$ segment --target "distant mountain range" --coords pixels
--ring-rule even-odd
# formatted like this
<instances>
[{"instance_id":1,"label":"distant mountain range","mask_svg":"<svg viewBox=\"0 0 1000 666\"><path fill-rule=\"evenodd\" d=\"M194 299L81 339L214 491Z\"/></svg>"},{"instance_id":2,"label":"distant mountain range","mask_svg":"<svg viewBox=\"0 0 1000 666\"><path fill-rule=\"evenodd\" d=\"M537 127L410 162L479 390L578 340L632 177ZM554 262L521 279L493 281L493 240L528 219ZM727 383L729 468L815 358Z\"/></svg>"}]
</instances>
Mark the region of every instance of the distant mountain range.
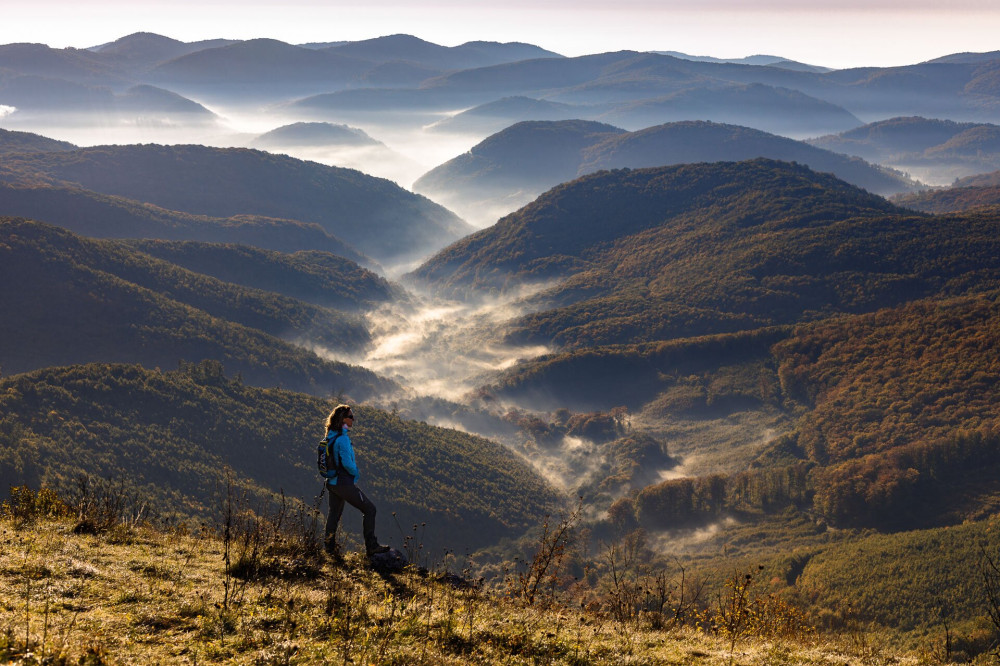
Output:
<instances>
[{"instance_id":1,"label":"distant mountain range","mask_svg":"<svg viewBox=\"0 0 1000 666\"><path fill-rule=\"evenodd\" d=\"M647 167L706 161L736 161L760 157L799 162L819 171L830 172L851 183L882 195L912 190L915 185L899 174L854 158L816 148L805 143L748 128L707 122L677 122L630 133L609 125L584 121L520 122L488 138L469 152L433 169L414 183L414 189L435 198L472 219L476 210L508 212L528 202L549 187L601 169Z\"/></svg>"},{"instance_id":2,"label":"distant mountain range","mask_svg":"<svg viewBox=\"0 0 1000 666\"><path fill-rule=\"evenodd\" d=\"M918 175L932 168L938 173L951 175L955 178L1000 169L1000 125L980 123L965 123L917 117L900 117L868 124L842 133L808 140L811 145L842 153L858 156L873 162L892 165L900 169L911 170Z\"/></svg>"},{"instance_id":3,"label":"distant mountain range","mask_svg":"<svg viewBox=\"0 0 1000 666\"><path fill-rule=\"evenodd\" d=\"M520 121L565 120L586 118L596 111L579 105L566 104L522 96L512 96L477 106L463 111L433 124L428 128L434 131L444 131L476 134L480 133L493 134Z\"/></svg>"},{"instance_id":4,"label":"distant mountain range","mask_svg":"<svg viewBox=\"0 0 1000 666\"><path fill-rule=\"evenodd\" d=\"M248 99L293 105L301 120L343 122L360 114L391 114L422 126L426 119L406 114L420 109L443 115L512 97L526 97L545 102L601 107L601 115L573 114L578 118L601 120L633 129L679 120L708 120L738 124L796 137L843 132L864 119L919 115L980 122L1000 121L1000 93L995 72L996 54L960 54L910 66L826 71L772 55L729 60L673 54L624 51L567 58L532 45L472 42L448 48L407 35L393 35L365 41L293 45L271 39L202 41L188 44L146 32L85 50L14 44L0 47L0 104L18 107L9 121L21 121L30 104L58 113L58 99L67 108L99 110L130 104L116 97L139 85L154 86L179 96L171 101L140 88L128 96L141 100L142 111L162 119L188 102L189 114L204 113L189 101L236 102ZM514 114L513 120L560 119Z\"/></svg>"},{"instance_id":5,"label":"distant mountain range","mask_svg":"<svg viewBox=\"0 0 1000 666\"><path fill-rule=\"evenodd\" d=\"M707 56L696 56L674 51L657 51L657 53L682 59L700 62L740 64L776 67L798 71L829 72L833 68L805 64L787 59L779 56L758 54L741 58L726 59Z\"/></svg>"},{"instance_id":6,"label":"distant mountain range","mask_svg":"<svg viewBox=\"0 0 1000 666\"><path fill-rule=\"evenodd\" d=\"M328 45L305 45L314 48L319 48L334 53L358 58L377 63L403 62L444 71L487 66L510 62L540 58L563 57L558 54L530 44L520 43L503 43L480 41L469 42L453 47L444 47L406 34L397 34L372 39Z\"/></svg>"},{"instance_id":7,"label":"distant mountain range","mask_svg":"<svg viewBox=\"0 0 1000 666\"><path fill-rule=\"evenodd\" d=\"M478 106L435 123L432 129L456 132L495 132L520 121L543 120L585 119L607 122L628 129L640 129L668 122L696 119L744 125L787 136L809 136L836 128L853 128L862 123L858 118L841 107L789 89L755 83L747 84L685 88L669 94L646 99L599 103L592 101L565 103L552 100L513 96Z\"/></svg>"},{"instance_id":8,"label":"distant mountain range","mask_svg":"<svg viewBox=\"0 0 1000 666\"><path fill-rule=\"evenodd\" d=\"M337 125L329 123L306 123L302 122L280 127L260 135L251 142L251 147L266 149L270 148L288 146L307 146L311 147L332 146L345 147L368 146L384 146L384 144L373 139L362 130L344 125Z\"/></svg>"},{"instance_id":9,"label":"distant mountain range","mask_svg":"<svg viewBox=\"0 0 1000 666\"><path fill-rule=\"evenodd\" d=\"M82 149L74 151L21 154L7 158L0 167L0 180L29 185L74 183L90 190L149 203L185 213L221 218L243 215L289 219L320 225L329 235L350 240L351 245L380 262L392 262L427 253L465 235L471 228L449 211L390 182L357 172L247 149L217 149L198 146L131 145ZM193 237L176 235L169 238Z\"/></svg>"}]
</instances>

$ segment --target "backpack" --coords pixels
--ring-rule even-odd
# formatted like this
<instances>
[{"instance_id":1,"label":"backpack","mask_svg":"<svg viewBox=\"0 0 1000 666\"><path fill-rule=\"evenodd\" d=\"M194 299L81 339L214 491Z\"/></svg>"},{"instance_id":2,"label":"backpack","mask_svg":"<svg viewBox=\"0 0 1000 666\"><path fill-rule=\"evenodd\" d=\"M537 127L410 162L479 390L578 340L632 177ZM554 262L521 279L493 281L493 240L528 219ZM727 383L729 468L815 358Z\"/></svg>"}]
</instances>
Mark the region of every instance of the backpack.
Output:
<instances>
[{"instance_id":1,"label":"backpack","mask_svg":"<svg viewBox=\"0 0 1000 666\"><path fill-rule=\"evenodd\" d=\"M339 466L336 462L331 460L329 454L329 446L335 443L337 438L342 435L338 434L331 441L325 437L320 440L317 446L317 464L320 476L327 480L336 478Z\"/></svg>"}]
</instances>

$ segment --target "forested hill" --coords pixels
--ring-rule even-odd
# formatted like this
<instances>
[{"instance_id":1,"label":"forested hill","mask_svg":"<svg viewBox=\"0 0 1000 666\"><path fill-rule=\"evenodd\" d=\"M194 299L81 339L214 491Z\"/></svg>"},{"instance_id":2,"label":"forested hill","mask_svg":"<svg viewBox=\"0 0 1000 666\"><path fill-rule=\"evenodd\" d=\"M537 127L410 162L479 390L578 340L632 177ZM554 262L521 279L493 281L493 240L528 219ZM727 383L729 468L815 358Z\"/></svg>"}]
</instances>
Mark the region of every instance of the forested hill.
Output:
<instances>
[{"instance_id":1,"label":"forested hill","mask_svg":"<svg viewBox=\"0 0 1000 666\"><path fill-rule=\"evenodd\" d=\"M632 380L644 383L648 398L660 394L649 410L672 409L675 418L686 410L763 410L767 404L796 408L798 417L784 435L775 439L750 467L759 471L715 481L716 497L706 500L712 477L668 481L642 489L624 503L630 515L649 529L675 527L679 521L712 519L728 511L777 510L795 504L837 526L898 530L957 524L993 516L1000 492L1000 424L996 408L1000 378L1000 353L996 344L999 292L987 291L959 297L927 299L869 314L836 318L766 335L722 336L626 353L622 350L569 354L530 374L521 369L513 373L530 381L568 375L585 376L600 355L608 368L624 363L640 370ZM603 389L614 392L624 376L610 376Z\"/></svg>"},{"instance_id":2,"label":"forested hill","mask_svg":"<svg viewBox=\"0 0 1000 666\"><path fill-rule=\"evenodd\" d=\"M494 134L471 149L426 173L414 183L415 190L437 197L449 205L471 207L482 201L526 203L549 188L578 177L604 169L657 167L688 163L749 160L761 157L804 164L816 171L833 173L839 178L874 193L885 195L912 190L915 184L900 173L851 157L815 147L804 142L737 125L700 121L670 122L630 132L596 122L566 120L521 122Z\"/></svg>"},{"instance_id":3,"label":"forested hill","mask_svg":"<svg viewBox=\"0 0 1000 666\"><path fill-rule=\"evenodd\" d=\"M730 236L741 232L816 226L851 217L879 215L899 210L888 202L830 176L813 172L804 166L760 159L747 162L725 162L630 170L626 169L592 174L554 188L520 210L444 249L412 274L442 290L502 288L523 282L565 277L598 266L615 244L627 238L665 226L675 230L673 243L680 243L680 232L696 236L724 233ZM661 257L648 267L654 274L668 257ZM646 242L647 254L665 249Z\"/></svg>"},{"instance_id":4,"label":"forested hill","mask_svg":"<svg viewBox=\"0 0 1000 666\"><path fill-rule=\"evenodd\" d=\"M369 343L368 332L358 318L318 307L285 296L239 286L202 275L127 248L112 241L86 239L49 225L17 219L0 218L0 309L5 315L0 321L0 365L5 373L25 371L48 366L95 361L119 361L140 363L148 367L175 368L180 360L193 361L209 358L223 362L230 373L241 373L248 382L268 386L276 385L323 394L335 389L360 398L393 389L393 384L364 369L322 359L283 340L307 337L326 345L357 349Z\"/></svg>"},{"instance_id":5,"label":"forested hill","mask_svg":"<svg viewBox=\"0 0 1000 666\"><path fill-rule=\"evenodd\" d=\"M199 241L221 243L237 243L286 252L313 250L331 252L355 262L371 264L371 260L346 243L326 232L319 224L250 215L241 215L223 218L179 212L117 196L103 194L75 187L0 183L0 214L27 218L60 226L80 235L96 238L136 238Z\"/></svg>"},{"instance_id":6,"label":"forested hill","mask_svg":"<svg viewBox=\"0 0 1000 666\"><path fill-rule=\"evenodd\" d=\"M8 157L0 168L0 179L21 184L51 184L74 183L93 191L121 196L183 212L219 217L249 214L317 223L330 233L379 261L395 260L439 248L467 233L472 229L451 212L390 182L353 170L327 166L249 149L225 149L196 146L127 145L109 146L54 153L22 154Z\"/></svg>"},{"instance_id":7,"label":"forested hill","mask_svg":"<svg viewBox=\"0 0 1000 666\"><path fill-rule=\"evenodd\" d=\"M0 154L32 152L67 151L77 149L75 145L71 143L48 138L40 135L28 132L0 129Z\"/></svg>"},{"instance_id":8,"label":"forested hill","mask_svg":"<svg viewBox=\"0 0 1000 666\"><path fill-rule=\"evenodd\" d=\"M887 201L805 167L763 160L741 163L722 163L599 173L556 188L518 212L446 249L414 273L445 292L479 291L548 280L557 282L537 298L536 312L510 325L510 339L574 347L641 343L794 323L838 313L866 312L938 293L953 293L995 281L1000 274L997 220L989 216L930 217L898 209Z\"/></svg>"},{"instance_id":9,"label":"forested hill","mask_svg":"<svg viewBox=\"0 0 1000 666\"><path fill-rule=\"evenodd\" d=\"M78 476L85 473L95 480L113 479L116 486L136 490L157 516L191 518L215 524L221 514L229 477L238 502L246 494L250 509L266 508L282 490L289 499L311 503L323 485L315 469L315 445L323 433L323 423L332 401L276 389L258 389L225 377L219 363L204 362L166 373L130 365L89 365L47 369L0 379L0 485L39 484L73 494ZM379 505L378 534L382 540L404 546L392 515L409 536L413 524L427 523L419 535L425 548L475 549L521 533L557 506L557 497L538 476L500 445L480 438L403 419L377 409L355 406L357 420L352 434L365 489Z\"/></svg>"},{"instance_id":10,"label":"forested hill","mask_svg":"<svg viewBox=\"0 0 1000 666\"><path fill-rule=\"evenodd\" d=\"M396 298L403 298L402 290L392 285L382 277L341 256L315 250L284 253L244 245L185 241L134 240L120 242L142 252L196 272L228 282L285 295L302 301L352 312L359 312Z\"/></svg>"},{"instance_id":11,"label":"forested hill","mask_svg":"<svg viewBox=\"0 0 1000 666\"><path fill-rule=\"evenodd\" d=\"M877 194L884 195L912 189L914 184L899 173L857 158L815 147L807 143L747 127L702 121L687 121L664 124L608 138L584 151L579 171L581 175L602 169L654 167L685 163L719 161L740 161L761 157L803 164L815 171L830 173L847 182Z\"/></svg>"},{"instance_id":12,"label":"forested hill","mask_svg":"<svg viewBox=\"0 0 1000 666\"><path fill-rule=\"evenodd\" d=\"M992 186L962 187L953 187L927 190L911 194L894 197L893 202L900 206L931 213L939 213L960 212L972 209L1000 205L1000 186Z\"/></svg>"}]
</instances>

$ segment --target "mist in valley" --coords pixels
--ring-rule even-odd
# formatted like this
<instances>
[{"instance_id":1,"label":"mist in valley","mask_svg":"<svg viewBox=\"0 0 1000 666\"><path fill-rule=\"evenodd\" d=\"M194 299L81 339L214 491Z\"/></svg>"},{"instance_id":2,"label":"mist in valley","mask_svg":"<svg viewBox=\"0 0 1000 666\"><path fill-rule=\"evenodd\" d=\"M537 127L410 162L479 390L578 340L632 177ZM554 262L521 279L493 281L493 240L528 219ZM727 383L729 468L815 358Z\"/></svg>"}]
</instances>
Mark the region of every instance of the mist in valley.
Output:
<instances>
[{"instance_id":1,"label":"mist in valley","mask_svg":"<svg viewBox=\"0 0 1000 666\"><path fill-rule=\"evenodd\" d=\"M357 363L387 377L394 378L416 395L425 396L460 402L490 377L521 360L535 357L551 351L545 346L509 346L501 341L505 322L528 311L522 300L535 292L537 288L504 297L467 302L447 300L410 289L408 299L387 304L366 315L374 341L364 358L354 359Z\"/></svg>"},{"instance_id":2,"label":"mist in valley","mask_svg":"<svg viewBox=\"0 0 1000 666\"><path fill-rule=\"evenodd\" d=\"M514 364L556 351L545 345L516 346L503 342L507 322L531 312L530 297L543 288L538 285L498 297L453 301L418 289L404 277L427 257L380 267L385 276L401 285L403 296L361 315L372 340L363 350L328 349L309 339L295 341L324 357L364 367L401 385L402 393L385 397L381 405L411 418L496 439L528 461L549 482L568 496L599 483L612 467L611 435L603 439L563 433L540 443L515 417L522 413L551 425L555 417L535 404L484 398L481 391ZM442 109L367 109L340 102L340 109L305 105L293 96L240 97L218 90L180 89L180 93L207 112L196 116L163 112L130 115L121 111L65 114L30 113L9 105L0 105L0 127L28 131L84 147L111 144L195 144L223 148L254 148L326 165L347 168L390 180L412 192L419 177L473 148L497 130L497 124L449 123L476 106ZM680 419L640 413L630 420L634 428L662 442L664 456L672 456L674 461L657 465L589 498L588 511L597 519L610 502L641 486L709 473L745 468L788 423L781 414L740 414L714 419ZM669 107L678 101L662 99L646 104L625 105L597 117L627 131L693 117L753 126L799 139L849 128L861 120L820 100L802 100L810 112L777 117L748 108L720 107L712 113ZM475 197L443 189L424 194L480 229L531 201L538 193L514 189ZM331 125L367 135L369 143L270 139L265 146L260 137L300 123ZM967 173L950 164L900 166L925 183L942 186ZM697 532L663 536L675 547L709 540L719 525ZM583 411L580 406L563 404L564 409ZM724 94L746 94L741 87Z\"/></svg>"},{"instance_id":3,"label":"mist in valley","mask_svg":"<svg viewBox=\"0 0 1000 666\"><path fill-rule=\"evenodd\" d=\"M326 165L359 170L370 175L388 179L407 189L424 173L466 151L485 138L485 134L434 132L421 123L397 122L398 117L383 117L380 121L350 115L339 117L322 114L305 118L299 113L291 113L279 106L248 107L232 104L211 104L199 102L215 115L209 119L193 123L187 118L162 114L128 117L113 113L31 114L10 106L0 106L0 126L8 130L31 132L84 147L104 145L153 144L175 145L196 144L221 148L252 148L260 136L277 129L305 121L346 125L364 132L381 146L274 144L260 149ZM484 226L496 221L478 215L476 226ZM434 114L433 118L449 118L455 111Z\"/></svg>"}]
</instances>

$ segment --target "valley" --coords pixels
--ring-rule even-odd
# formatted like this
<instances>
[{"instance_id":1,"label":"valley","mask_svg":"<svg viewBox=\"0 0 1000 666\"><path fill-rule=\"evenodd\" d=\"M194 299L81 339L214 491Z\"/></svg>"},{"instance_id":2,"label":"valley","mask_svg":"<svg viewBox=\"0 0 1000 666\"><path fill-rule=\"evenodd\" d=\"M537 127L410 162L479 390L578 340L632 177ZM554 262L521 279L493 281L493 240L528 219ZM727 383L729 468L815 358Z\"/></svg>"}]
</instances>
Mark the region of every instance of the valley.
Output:
<instances>
[{"instance_id":1,"label":"valley","mask_svg":"<svg viewBox=\"0 0 1000 666\"><path fill-rule=\"evenodd\" d=\"M321 516L313 450L332 404L354 403L365 487L379 503L380 532L399 549L418 540L426 562L466 556L466 574L502 585L557 522L572 526L573 543L550 582L551 594L637 618L651 616L640 595L622 602L623 579L641 587L676 566L703 583L705 613L736 568L762 572L759 583L830 636L871 629L899 650L931 649L944 627L970 658L987 659L1000 631L991 621L983 558L997 548L1000 499L1000 219L998 189L1000 101L990 81L997 59L958 58L886 69L832 70L779 60L731 61L628 51L566 57L529 44L473 42L447 48L404 35L354 42L294 45L271 39L185 42L141 32L88 50L12 44L0 48L0 490L50 488L70 499L83 479L113 483L156 507L160 522L217 528L225 488L263 515L276 505ZM894 587L878 574L888 561L902 582Z\"/></svg>"}]
</instances>

